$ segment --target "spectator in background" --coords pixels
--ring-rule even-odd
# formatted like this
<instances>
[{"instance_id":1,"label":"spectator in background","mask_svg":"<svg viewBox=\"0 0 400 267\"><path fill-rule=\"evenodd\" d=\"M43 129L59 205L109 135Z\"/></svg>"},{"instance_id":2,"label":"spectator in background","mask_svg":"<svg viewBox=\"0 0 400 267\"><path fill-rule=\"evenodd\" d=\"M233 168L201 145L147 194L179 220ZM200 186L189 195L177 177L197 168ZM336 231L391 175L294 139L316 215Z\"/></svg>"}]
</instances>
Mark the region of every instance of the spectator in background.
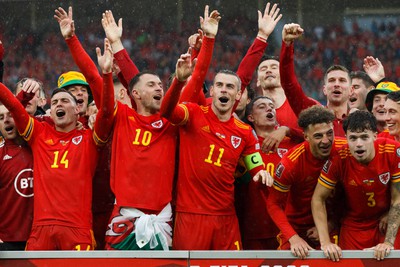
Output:
<instances>
[{"instance_id":1,"label":"spectator in background","mask_svg":"<svg viewBox=\"0 0 400 267\"><path fill-rule=\"evenodd\" d=\"M354 109L361 110L367 110L365 103L368 92L374 88L374 83L371 79L367 74L367 73L360 71L355 71L350 73L351 83L351 90L350 92L348 105L352 112Z\"/></svg>"}]
</instances>

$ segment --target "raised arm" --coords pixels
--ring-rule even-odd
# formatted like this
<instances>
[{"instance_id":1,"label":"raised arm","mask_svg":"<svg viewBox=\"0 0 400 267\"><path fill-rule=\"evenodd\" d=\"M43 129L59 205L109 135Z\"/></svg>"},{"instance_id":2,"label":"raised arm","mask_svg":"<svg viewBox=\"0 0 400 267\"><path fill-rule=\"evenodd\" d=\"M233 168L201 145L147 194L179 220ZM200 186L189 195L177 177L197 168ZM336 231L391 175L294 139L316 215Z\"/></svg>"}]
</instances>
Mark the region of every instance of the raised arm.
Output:
<instances>
[{"instance_id":1,"label":"raised arm","mask_svg":"<svg viewBox=\"0 0 400 267\"><path fill-rule=\"evenodd\" d=\"M210 6L206 5L204 13L204 18L200 16L200 24L205 36L203 38L202 44L202 48L198 56L196 66L191 77L181 95L180 102L188 102L199 103L202 93L202 89L211 60L215 41L215 37L218 31L218 26L220 18L221 18L219 12L215 10L209 14L209 7ZM194 51L191 47L189 51Z\"/></svg>"},{"instance_id":2,"label":"raised arm","mask_svg":"<svg viewBox=\"0 0 400 267\"><path fill-rule=\"evenodd\" d=\"M372 56L368 56L364 59L364 63L363 66L364 70L376 85L385 79L385 75L384 68L382 64L378 58L373 58Z\"/></svg>"},{"instance_id":3,"label":"raised arm","mask_svg":"<svg viewBox=\"0 0 400 267\"><path fill-rule=\"evenodd\" d=\"M13 117L17 128L19 133L24 136L25 135L29 134L27 127L28 126L31 119L32 119L25 109L22 105L12 93L4 84L0 83L0 102L4 104L5 107L9 110ZM27 82L23 84L26 87L31 86L30 82L28 79Z\"/></svg>"},{"instance_id":4,"label":"raised arm","mask_svg":"<svg viewBox=\"0 0 400 267\"><path fill-rule=\"evenodd\" d=\"M136 66L129 56L127 52L124 48L121 40L123 27L122 26L122 18L118 19L118 24L116 23L112 13L109 9L103 13L101 22L107 38L108 38L111 44L112 49L114 53L114 57L120 69L122 74L123 80L120 79L122 84L128 88L129 83L133 77L134 77L140 72Z\"/></svg>"},{"instance_id":5,"label":"raised arm","mask_svg":"<svg viewBox=\"0 0 400 267\"><path fill-rule=\"evenodd\" d=\"M179 124L186 123L187 119L187 107L182 105L178 105L179 100L181 93L181 91L187 79L191 75L193 68L190 53L186 53L181 55L177 62L176 66L175 77L163 100L161 104L160 110L160 114L174 124Z\"/></svg>"},{"instance_id":6,"label":"raised arm","mask_svg":"<svg viewBox=\"0 0 400 267\"><path fill-rule=\"evenodd\" d=\"M102 145L106 143L111 133L114 119L114 108L115 104L114 95L113 79L112 75L113 55L112 51L111 46L107 38L105 38L104 43L104 53L102 56L100 48L96 47L96 52L98 60L98 63L102 71L104 84L103 85L102 96L99 109L94 126L94 131L93 135L95 140L98 145Z\"/></svg>"},{"instance_id":7,"label":"raised arm","mask_svg":"<svg viewBox=\"0 0 400 267\"><path fill-rule=\"evenodd\" d=\"M319 104L316 100L310 99L303 91L301 86L298 81L295 73L294 64L294 40L295 40L301 37L304 31L299 24L292 23L284 25L282 32L282 44L280 58L280 69L281 85L285 92L287 98L291 107L296 115L297 117L301 111L309 107L314 105Z\"/></svg>"},{"instance_id":8,"label":"raised arm","mask_svg":"<svg viewBox=\"0 0 400 267\"><path fill-rule=\"evenodd\" d=\"M241 80L241 88L242 94L245 89L250 83L252 79L254 73L260 61L267 46L267 40L268 38L275 28L282 16L282 14L279 14L280 9L277 8L277 4L274 4L270 10L270 3L268 2L265 9L263 14L258 10L258 31L257 38L255 39L242 60L238 68L237 73ZM235 104L232 112L234 112L240 100L236 100Z\"/></svg>"},{"instance_id":9,"label":"raised arm","mask_svg":"<svg viewBox=\"0 0 400 267\"><path fill-rule=\"evenodd\" d=\"M87 80L95 102L96 104L100 103L101 94L101 90L103 82L102 78L99 73L95 64L90 57L83 48L79 40L75 34L75 28L73 18L72 7L69 7L68 14L63 8L59 7L55 12L54 18L56 19L59 24L62 36L63 36L68 46L72 56L75 62Z\"/></svg>"}]
</instances>

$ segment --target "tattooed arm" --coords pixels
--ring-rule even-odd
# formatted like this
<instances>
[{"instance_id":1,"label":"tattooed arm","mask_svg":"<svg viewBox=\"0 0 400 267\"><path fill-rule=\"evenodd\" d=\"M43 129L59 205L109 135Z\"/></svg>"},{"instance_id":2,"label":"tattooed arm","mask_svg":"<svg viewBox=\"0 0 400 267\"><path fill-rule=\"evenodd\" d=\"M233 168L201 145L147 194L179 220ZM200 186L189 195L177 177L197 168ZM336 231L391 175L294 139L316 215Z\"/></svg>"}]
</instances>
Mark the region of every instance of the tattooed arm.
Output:
<instances>
[{"instance_id":1,"label":"tattooed arm","mask_svg":"<svg viewBox=\"0 0 400 267\"><path fill-rule=\"evenodd\" d=\"M388 224L384 243L381 243L374 247L374 257L378 260L383 260L385 256L389 256L390 250L394 248L393 245L395 241L398 230L400 223L400 182L392 182L391 187L391 204L388 217Z\"/></svg>"}]
</instances>

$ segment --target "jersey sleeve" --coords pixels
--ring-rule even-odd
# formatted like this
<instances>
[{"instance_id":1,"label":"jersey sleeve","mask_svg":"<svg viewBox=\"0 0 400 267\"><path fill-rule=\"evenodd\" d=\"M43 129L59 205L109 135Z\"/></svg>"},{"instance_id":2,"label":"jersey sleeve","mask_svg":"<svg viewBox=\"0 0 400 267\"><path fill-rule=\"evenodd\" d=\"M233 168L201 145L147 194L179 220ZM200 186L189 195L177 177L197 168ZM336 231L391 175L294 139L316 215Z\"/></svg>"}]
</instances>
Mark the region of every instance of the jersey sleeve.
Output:
<instances>
[{"instance_id":1,"label":"jersey sleeve","mask_svg":"<svg viewBox=\"0 0 400 267\"><path fill-rule=\"evenodd\" d=\"M120 80L122 84L127 85L127 89L130 82L139 72L139 70L129 56L126 50L127 49L122 49L122 50L116 53L115 53L114 57L121 71L124 81Z\"/></svg>"},{"instance_id":2,"label":"jersey sleeve","mask_svg":"<svg viewBox=\"0 0 400 267\"><path fill-rule=\"evenodd\" d=\"M319 104L319 102L306 96L306 95L303 91L301 86L298 81L295 73L294 64L294 46L293 42L289 47L282 40L282 44L280 58L280 67L281 85L284 90L289 103L297 117L301 111L311 106Z\"/></svg>"},{"instance_id":3,"label":"jersey sleeve","mask_svg":"<svg viewBox=\"0 0 400 267\"><path fill-rule=\"evenodd\" d=\"M239 77L241 81L241 90L242 94L245 89L250 83L252 79L254 73L260 61L267 46L267 42L256 38L253 43L248 50L241 62L236 73ZM239 104L240 100L237 100L233 108L232 113L236 110L237 105Z\"/></svg>"},{"instance_id":4,"label":"jersey sleeve","mask_svg":"<svg viewBox=\"0 0 400 267\"><path fill-rule=\"evenodd\" d=\"M20 134L25 140L29 141L32 135L34 126L34 119L28 114L23 106L11 92L4 84L0 83L0 100L10 112L14 118L15 124Z\"/></svg>"},{"instance_id":5,"label":"jersey sleeve","mask_svg":"<svg viewBox=\"0 0 400 267\"><path fill-rule=\"evenodd\" d=\"M183 91L179 102L191 102L201 104L205 104L198 101L204 102L205 97L202 89L206 76L212 57L215 40L215 38L209 38L204 35L203 40L202 47L198 56L196 65L192 74L191 78L186 85Z\"/></svg>"},{"instance_id":6,"label":"jersey sleeve","mask_svg":"<svg viewBox=\"0 0 400 267\"><path fill-rule=\"evenodd\" d=\"M104 81L102 97L99 110L96 119L96 123L95 121L93 136L96 144L100 146L105 144L108 140L111 133L115 115L117 110L116 108L114 112L115 103L114 98L114 91L112 73L103 74L103 81Z\"/></svg>"},{"instance_id":7,"label":"jersey sleeve","mask_svg":"<svg viewBox=\"0 0 400 267\"><path fill-rule=\"evenodd\" d=\"M175 77L163 100L161 104L160 112L162 117L168 119L171 123L177 125L184 124L188 121L189 115L188 107L184 104L177 105L180 97L181 91L184 85L184 82L179 82Z\"/></svg>"},{"instance_id":8,"label":"jersey sleeve","mask_svg":"<svg viewBox=\"0 0 400 267\"><path fill-rule=\"evenodd\" d=\"M335 157L335 158L327 160L322 169L320 175L318 179L318 183L327 188L331 190L335 188L338 181L338 175L336 174L340 173L340 157Z\"/></svg>"},{"instance_id":9,"label":"jersey sleeve","mask_svg":"<svg viewBox=\"0 0 400 267\"><path fill-rule=\"evenodd\" d=\"M102 78L98 71L97 67L90 57L85 51L76 35L66 40L68 46L75 63L76 63L80 70L87 80L95 102L96 106L98 106L101 100L101 90L103 82Z\"/></svg>"}]
</instances>

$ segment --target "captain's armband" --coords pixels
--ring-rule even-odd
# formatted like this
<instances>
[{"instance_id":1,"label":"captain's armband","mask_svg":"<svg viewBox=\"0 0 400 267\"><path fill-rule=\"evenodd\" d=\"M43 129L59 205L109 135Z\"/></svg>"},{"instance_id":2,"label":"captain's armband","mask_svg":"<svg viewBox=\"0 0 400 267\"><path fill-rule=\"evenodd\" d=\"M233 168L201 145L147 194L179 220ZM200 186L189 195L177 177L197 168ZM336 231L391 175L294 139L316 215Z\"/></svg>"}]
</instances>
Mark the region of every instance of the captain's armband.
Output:
<instances>
[{"instance_id":1,"label":"captain's armband","mask_svg":"<svg viewBox=\"0 0 400 267\"><path fill-rule=\"evenodd\" d=\"M263 161L260 153L259 152L255 152L255 153L248 155L247 154L244 158L244 162L246 166L248 171L249 171L255 168L263 165Z\"/></svg>"}]
</instances>

